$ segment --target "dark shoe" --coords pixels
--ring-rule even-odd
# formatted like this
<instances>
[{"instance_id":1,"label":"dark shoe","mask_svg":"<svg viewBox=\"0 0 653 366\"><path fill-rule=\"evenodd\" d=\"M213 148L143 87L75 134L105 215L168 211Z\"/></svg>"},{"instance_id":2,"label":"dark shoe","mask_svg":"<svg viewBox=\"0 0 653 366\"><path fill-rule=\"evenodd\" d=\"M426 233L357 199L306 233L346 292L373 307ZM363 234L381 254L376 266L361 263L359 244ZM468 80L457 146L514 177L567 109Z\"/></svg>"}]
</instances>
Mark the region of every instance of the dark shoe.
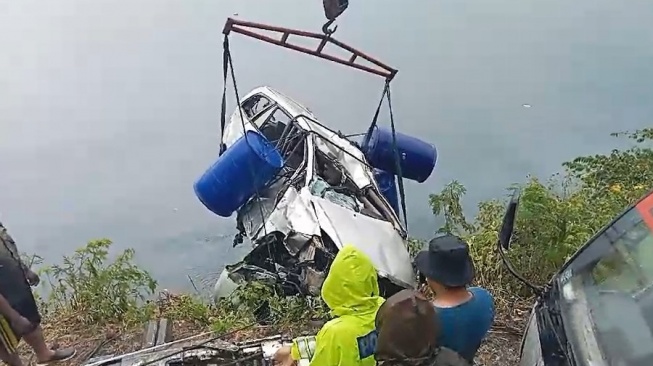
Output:
<instances>
[{"instance_id":1,"label":"dark shoe","mask_svg":"<svg viewBox=\"0 0 653 366\"><path fill-rule=\"evenodd\" d=\"M42 361L37 362L37 366L41 366L63 361L66 361L75 357L76 355L76 350L72 348L66 348L62 349L55 350L53 355L50 359Z\"/></svg>"}]
</instances>

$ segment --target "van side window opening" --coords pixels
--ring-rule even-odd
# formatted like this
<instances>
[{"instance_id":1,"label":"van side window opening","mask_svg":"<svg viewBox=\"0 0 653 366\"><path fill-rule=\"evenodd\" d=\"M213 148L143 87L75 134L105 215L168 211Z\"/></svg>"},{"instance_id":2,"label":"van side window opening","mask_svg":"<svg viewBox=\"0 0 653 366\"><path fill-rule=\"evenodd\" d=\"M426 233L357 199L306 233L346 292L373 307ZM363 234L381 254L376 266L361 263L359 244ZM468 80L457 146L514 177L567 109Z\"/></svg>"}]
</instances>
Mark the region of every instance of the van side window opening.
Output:
<instances>
[{"instance_id":1,"label":"van side window opening","mask_svg":"<svg viewBox=\"0 0 653 366\"><path fill-rule=\"evenodd\" d=\"M242 103L242 107L246 117L251 120L255 118L266 110L274 104L267 97L260 95L254 95Z\"/></svg>"},{"instance_id":2,"label":"van side window opening","mask_svg":"<svg viewBox=\"0 0 653 366\"><path fill-rule=\"evenodd\" d=\"M270 141L274 143L280 139L287 125L291 123L292 118L282 109L277 107L262 124L258 126L262 134Z\"/></svg>"}]
</instances>

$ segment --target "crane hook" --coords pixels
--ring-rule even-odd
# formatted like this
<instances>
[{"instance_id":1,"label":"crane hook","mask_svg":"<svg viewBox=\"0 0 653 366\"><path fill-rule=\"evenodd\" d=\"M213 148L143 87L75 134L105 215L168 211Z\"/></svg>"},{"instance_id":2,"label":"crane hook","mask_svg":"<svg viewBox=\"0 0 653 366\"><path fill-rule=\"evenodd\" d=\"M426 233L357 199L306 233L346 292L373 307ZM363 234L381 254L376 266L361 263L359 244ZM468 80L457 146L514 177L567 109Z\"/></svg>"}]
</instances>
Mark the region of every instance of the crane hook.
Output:
<instances>
[{"instance_id":1,"label":"crane hook","mask_svg":"<svg viewBox=\"0 0 653 366\"><path fill-rule=\"evenodd\" d=\"M329 29L329 25L330 27L335 21L335 17L334 19L328 20L322 27L322 31L326 36L330 36L331 35L336 31L338 26L337 25L335 26L331 29Z\"/></svg>"}]
</instances>

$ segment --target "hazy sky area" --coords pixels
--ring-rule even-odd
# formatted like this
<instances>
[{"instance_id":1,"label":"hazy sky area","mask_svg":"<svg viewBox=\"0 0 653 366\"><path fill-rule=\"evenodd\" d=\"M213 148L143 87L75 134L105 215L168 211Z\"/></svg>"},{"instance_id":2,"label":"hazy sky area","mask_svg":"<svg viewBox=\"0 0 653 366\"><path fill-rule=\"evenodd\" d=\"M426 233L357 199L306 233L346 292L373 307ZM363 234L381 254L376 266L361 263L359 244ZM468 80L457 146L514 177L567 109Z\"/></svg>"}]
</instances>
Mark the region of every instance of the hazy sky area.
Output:
<instances>
[{"instance_id":1,"label":"hazy sky area","mask_svg":"<svg viewBox=\"0 0 653 366\"><path fill-rule=\"evenodd\" d=\"M225 262L237 261L247 248L231 249L235 220L218 218L203 207L193 194L192 183L217 158L221 90L222 29L226 18L236 13L242 19L316 31L324 21L322 1L294 0L61 1L0 0L0 218L25 252L37 252L53 263L91 238L108 237L115 241L115 250L134 246L138 259L167 287L188 287L187 275L204 277L208 272L219 272ZM425 184L407 183L410 234L427 238L436 228L426 198L454 178L467 185L466 209L473 214L477 201L500 196L509 183L524 181L529 173L545 177L559 170L562 161L584 154L607 152L618 144L609 132L651 126L653 81L653 1L567 0L482 1L462 0L416 1L352 0L349 9L337 22L336 38L358 47L400 70L393 83L392 96L398 130L430 141L438 147L439 160L431 178ZM241 95L257 85L271 85L309 107L325 124L349 134L363 131L369 124L384 82L380 78L233 34L230 41Z\"/></svg>"}]
</instances>

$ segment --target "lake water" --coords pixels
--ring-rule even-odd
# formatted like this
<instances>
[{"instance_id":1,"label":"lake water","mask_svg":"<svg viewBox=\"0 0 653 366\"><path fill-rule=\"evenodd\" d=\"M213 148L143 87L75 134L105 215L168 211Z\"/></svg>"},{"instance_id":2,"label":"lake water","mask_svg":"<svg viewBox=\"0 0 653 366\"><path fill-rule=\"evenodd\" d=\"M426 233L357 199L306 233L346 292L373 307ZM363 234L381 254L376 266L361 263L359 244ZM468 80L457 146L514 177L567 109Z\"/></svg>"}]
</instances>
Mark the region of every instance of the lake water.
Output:
<instances>
[{"instance_id":1,"label":"lake water","mask_svg":"<svg viewBox=\"0 0 653 366\"><path fill-rule=\"evenodd\" d=\"M0 217L24 251L38 253L53 263L94 237L109 237L115 241L115 250L134 247L139 261L155 274L165 288L188 289L190 276L209 283L227 262L237 261L247 248L231 249L234 219L222 219L208 212L193 195L192 183L217 156L221 89L221 31L226 17L236 14L242 19L317 31L324 22L321 1L133 0L56 1L0 0L0 200ZM477 201L502 195L507 185L525 180L528 173L545 176L558 171L562 161L581 155L608 151L620 143L607 135L611 132L651 126L653 102L653 5L650 1L578 0L475 1L471 0L405 1L354 1L339 21L336 36L401 70L393 83L393 105L399 131L436 143L440 157L433 176L424 184L407 183L410 233L425 238L437 228L426 201L429 193L440 190L446 182L456 178L467 186L466 209L473 214ZM240 93L262 84L273 86L308 106L327 124L346 133L362 132L369 124L383 85L379 78L235 35L230 38Z\"/></svg>"}]
</instances>

